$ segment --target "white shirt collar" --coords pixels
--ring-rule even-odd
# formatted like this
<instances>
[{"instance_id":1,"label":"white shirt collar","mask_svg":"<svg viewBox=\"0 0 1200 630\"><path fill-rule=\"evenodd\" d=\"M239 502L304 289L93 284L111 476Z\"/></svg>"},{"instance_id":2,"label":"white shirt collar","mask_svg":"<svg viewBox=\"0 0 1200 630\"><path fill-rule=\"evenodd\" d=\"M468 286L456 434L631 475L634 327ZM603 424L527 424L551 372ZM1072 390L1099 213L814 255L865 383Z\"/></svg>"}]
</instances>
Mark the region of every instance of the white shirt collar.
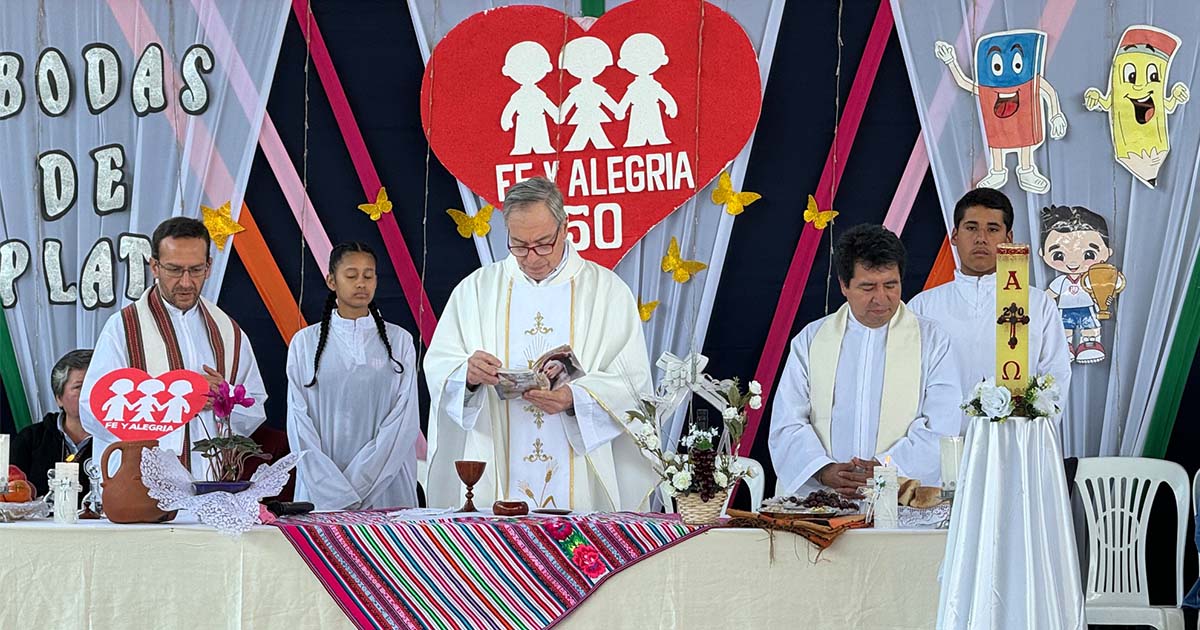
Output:
<instances>
[{"instance_id":1,"label":"white shirt collar","mask_svg":"<svg viewBox=\"0 0 1200 630\"><path fill-rule=\"evenodd\" d=\"M162 288L158 286L158 290L156 293L170 316L174 318L182 318L192 314L198 313L199 300L198 298L195 305L187 310L180 309L165 299L162 294Z\"/></svg>"},{"instance_id":2,"label":"white shirt collar","mask_svg":"<svg viewBox=\"0 0 1200 630\"><path fill-rule=\"evenodd\" d=\"M353 319L348 319L340 315L339 310L335 308L331 314L331 326L337 329L349 332L359 333L365 330L375 330L376 326L373 318L369 313L365 316Z\"/></svg>"},{"instance_id":3,"label":"white shirt collar","mask_svg":"<svg viewBox=\"0 0 1200 630\"><path fill-rule=\"evenodd\" d=\"M566 266L572 251L572 247L569 241L564 243L564 250L562 258L560 262L550 273L547 277L539 281L532 278L522 272L531 283L536 286L542 286L548 284L556 278L563 270Z\"/></svg>"},{"instance_id":4,"label":"white shirt collar","mask_svg":"<svg viewBox=\"0 0 1200 630\"><path fill-rule=\"evenodd\" d=\"M88 435L80 443L76 444L65 430L65 412L60 412L57 417L57 427L69 449L72 454L77 454L81 448L90 442L92 436Z\"/></svg>"}]
</instances>

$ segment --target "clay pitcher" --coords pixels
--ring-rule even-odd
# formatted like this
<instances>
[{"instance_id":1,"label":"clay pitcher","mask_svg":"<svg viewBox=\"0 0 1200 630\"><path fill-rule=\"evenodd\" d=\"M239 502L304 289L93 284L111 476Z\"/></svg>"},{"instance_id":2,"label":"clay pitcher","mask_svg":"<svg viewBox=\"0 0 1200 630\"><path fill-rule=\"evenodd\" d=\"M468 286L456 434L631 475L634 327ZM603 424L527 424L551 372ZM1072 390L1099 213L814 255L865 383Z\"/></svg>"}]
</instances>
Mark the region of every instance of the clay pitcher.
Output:
<instances>
[{"instance_id":1,"label":"clay pitcher","mask_svg":"<svg viewBox=\"0 0 1200 630\"><path fill-rule=\"evenodd\" d=\"M113 523L155 523L171 521L176 515L176 511L164 512L157 506L157 500L150 497L147 488L142 482L142 476L140 468L143 448L153 448L158 446L158 440L144 440L140 441L121 441L108 445L101 457L101 467L104 504L104 515ZM115 475L109 476L109 457L114 450L121 450L121 463Z\"/></svg>"}]
</instances>

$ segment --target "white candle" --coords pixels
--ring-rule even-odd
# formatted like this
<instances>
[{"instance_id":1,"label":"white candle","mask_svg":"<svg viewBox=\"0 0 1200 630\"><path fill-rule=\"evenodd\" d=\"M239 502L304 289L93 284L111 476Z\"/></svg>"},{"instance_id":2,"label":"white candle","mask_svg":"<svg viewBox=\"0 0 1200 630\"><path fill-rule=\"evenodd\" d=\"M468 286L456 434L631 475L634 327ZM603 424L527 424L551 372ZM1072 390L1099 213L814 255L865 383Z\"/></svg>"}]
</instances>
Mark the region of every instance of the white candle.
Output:
<instances>
[{"instance_id":1,"label":"white candle","mask_svg":"<svg viewBox=\"0 0 1200 630\"><path fill-rule=\"evenodd\" d=\"M10 435L5 434L0 434L0 488L5 488L8 484L9 448Z\"/></svg>"},{"instance_id":2,"label":"white candle","mask_svg":"<svg viewBox=\"0 0 1200 630\"><path fill-rule=\"evenodd\" d=\"M888 455L883 465L874 467L873 474L877 493L874 499L874 527L886 529L898 527L898 469L891 465L891 459Z\"/></svg>"},{"instance_id":3,"label":"white candle","mask_svg":"<svg viewBox=\"0 0 1200 630\"><path fill-rule=\"evenodd\" d=\"M962 458L964 439L960 436L950 436L940 438L940 454L942 489L948 491L955 491L957 483L957 474Z\"/></svg>"},{"instance_id":4,"label":"white candle","mask_svg":"<svg viewBox=\"0 0 1200 630\"><path fill-rule=\"evenodd\" d=\"M72 462L58 462L55 466L55 477L58 479L65 479L69 478L73 483L79 482L79 467L78 463Z\"/></svg>"}]
</instances>

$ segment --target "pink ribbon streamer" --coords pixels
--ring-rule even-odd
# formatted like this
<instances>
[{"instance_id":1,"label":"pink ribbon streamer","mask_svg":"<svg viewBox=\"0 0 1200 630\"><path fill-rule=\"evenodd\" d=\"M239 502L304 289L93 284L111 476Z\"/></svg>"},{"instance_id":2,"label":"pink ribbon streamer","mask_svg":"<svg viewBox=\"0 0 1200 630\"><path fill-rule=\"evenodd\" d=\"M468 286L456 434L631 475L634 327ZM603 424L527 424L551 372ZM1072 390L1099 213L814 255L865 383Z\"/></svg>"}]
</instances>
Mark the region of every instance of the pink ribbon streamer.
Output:
<instances>
[{"instance_id":1,"label":"pink ribbon streamer","mask_svg":"<svg viewBox=\"0 0 1200 630\"><path fill-rule=\"evenodd\" d=\"M830 150L814 196L820 209L830 208L847 161L894 23L893 16L888 0L881 0L842 115L834 145ZM823 233L811 224L805 224L784 282L762 355L755 373L755 379L764 387L764 396L769 396L773 388L783 354L788 345L788 339ZM749 410L747 425L739 451L744 457L750 454L762 416L762 410Z\"/></svg>"},{"instance_id":2,"label":"pink ribbon streamer","mask_svg":"<svg viewBox=\"0 0 1200 630\"><path fill-rule=\"evenodd\" d=\"M310 53L314 64L367 199L373 202L382 184L364 140L314 16L309 13L306 0L293 0L292 7L300 27L310 45ZM436 318L412 259L394 216L390 213L384 215L377 223L392 263L419 330L420 337L427 346L430 342L436 325ZM422 439L417 452L424 451Z\"/></svg>"}]
</instances>

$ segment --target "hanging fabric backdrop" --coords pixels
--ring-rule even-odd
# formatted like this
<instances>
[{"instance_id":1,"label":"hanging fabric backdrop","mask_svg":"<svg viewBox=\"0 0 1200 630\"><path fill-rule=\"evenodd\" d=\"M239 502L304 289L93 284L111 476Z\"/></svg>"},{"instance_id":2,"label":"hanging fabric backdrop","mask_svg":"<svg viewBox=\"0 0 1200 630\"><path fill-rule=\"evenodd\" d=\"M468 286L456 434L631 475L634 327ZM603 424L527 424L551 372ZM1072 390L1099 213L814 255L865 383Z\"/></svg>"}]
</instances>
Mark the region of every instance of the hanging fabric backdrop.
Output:
<instances>
[{"instance_id":1,"label":"hanging fabric backdrop","mask_svg":"<svg viewBox=\"0 0 1200 630\"><path fill-rule=\"evenodd\" d=\"M1016 213L1014 241L1033 244L1032 277L1036 286L1053 290L1076 356L1064 425L1064 448L1069 456L1140 455L1197 252L1200 213L1192 211L1197 187L1200 103L1187 102L1197 78L1198 43L1184 26L1200 23L1200 3L1128 1L1100 6L1068 0L983 0L967 3L891 0L945 219L950 230L954 203L966 191L980 183L999 188L1012 199Z\"/></svg>"},{"instance_id":2,"label":"hanging fabric backdrop","mask_svg":"<svg viewBox=\"0 0 1200 630\"><path fill-rule=\"evenodd\" d=\"M613 232L612 215L597 204L572 208L571 191L595 182L587 168L582 174L587 182L566 170L571 160L558 155L571 150L573 128L568 112L561 128L563 151L547 150L564 171L557 180L567 193L569 235L577 247L591 247L588 257L615 270L630 287L641 304L648 347L652 361L667 350L680 356L702 350L731 231L737 217L712 201L712 191L718 187L717 172L728 171L728 190L740 192L753 143L753 124L742 138L731 137L716 151L727 150L728 167L688 174L692 179L677 178L678 201L658 201L652 208L655 218L648 230L630 230L628 208L625 217L626 236L619 240ZM674 99L681 119L691 109L710 131L738 127L738 121L756 121L761 92L766 85L784 4L782 0L755 2L720 1L703 4L708 12L701 15L707 49L697 49L696 22L686 24L682 47L672 47L672 38L647 26L664 12L644 0L638 4L651 9L650 17L626 16L619 9L626 2L606 1L606 13L594 22L584 19L591 28L587 32L566 30L561 18L557 24L559 45L548 51L547 62L559 69L559 49L565 34L568 41L586 36L607 37L613 65L597 78L599 83L613 86L613 99L619 102L635 66L626 61L625 34L611 35L610 22L628 20L658 35L668 61L654 73L671 92L678 89L688 96ZM409 0L409 7L426 61L443 52L436 48L455 27L478 12L513 3L480 1L447 3L430 0ZM734 60L738 51L722 47L719 42L736 40L726 27L740 27L742 38L748 38L747 53L757 55L757 68L752 68L752 86L731 81L704 93L697 113L697 81L707 89L702 74L721 72L715 65L696 72L694 59L717 62ZM439 157L458 178L466 215L472 217L496 198L499 173L487 184L491 191L465 185L462 173L439 147L439 133L448 130L432 129L432 144ZM490 231L484 236L473 234L482 265L507 257L507 236L500 211L490 215ZM679 260L702 262L707 268L694 273L678 274L663 271L663 259L670 254L673 239L679 245ZM443 208L428 208L431 229L454 229ZM435 57L432 80L452 83L460 78ZM580 13L579 1L564 2L545 1L536 3L574 16ZM671 137L671 145L684 145L684 151L701 143L694 125L680 138ZM541 163L536 146L522 155L514 145L511 162ZM663 427L664 436L672 445L681 432L684 408L670 427ZM517 78L497 75L497 91L506 89L505 96L518 89ZM632 146L620 123L605 128L615 130L610 141L620 150L622 139ZM690 56L693 66L671 83L671 63L681 66ZM522 178L543 174L541 166L519 178L511 171L503 171L509 184ZM427 102L429 95L423 93L423 108L438 112L444 101ZM677 3L666 10L696 10L700 3ZM664 172L679 172L677 160L662 166ZM676 133L671 120L663 119L668 137ZM557 69L542 85L557 85ZM578 83L576 76L563 75L568 86ZM611 192L610 179L601 178L600 185ZM703 151L697 159L702 165L711 156ZM718 104L727 108L728 114L717 114ZM714 375L730 377L715 366ZM517 39L533 39L524 30ZM634 126L633 105L630 112L630 127ZM427 134L431 133L428 115L425 120ZM670 107L664 104L662 112L670 114ZM628 170L622 188L629 185ZM723 20L716 10L728 15ZM462 150L469 151L469 141Z\"/></svg>"},{"instance_id":3,"label":"hanging fabric backdrop","mask_svg":"<svg viewBox=\"0 0 1200 630\"><path fill-rule=\"evenodd\" d=\"M0 146L4 147L6 167L0 170L0 294L24 391L33 414L56 407L48 385L51 366L66 350L92 346L109 314L139 296L152 281L148 268L151 231L165 218L181 215L202 218L201 206L238 218L289 8L287 0L162 0L13 0L6 3L0 37ZM231 246L218 250L204 296L215 301Z\"/></svg>"}]
</instances>

